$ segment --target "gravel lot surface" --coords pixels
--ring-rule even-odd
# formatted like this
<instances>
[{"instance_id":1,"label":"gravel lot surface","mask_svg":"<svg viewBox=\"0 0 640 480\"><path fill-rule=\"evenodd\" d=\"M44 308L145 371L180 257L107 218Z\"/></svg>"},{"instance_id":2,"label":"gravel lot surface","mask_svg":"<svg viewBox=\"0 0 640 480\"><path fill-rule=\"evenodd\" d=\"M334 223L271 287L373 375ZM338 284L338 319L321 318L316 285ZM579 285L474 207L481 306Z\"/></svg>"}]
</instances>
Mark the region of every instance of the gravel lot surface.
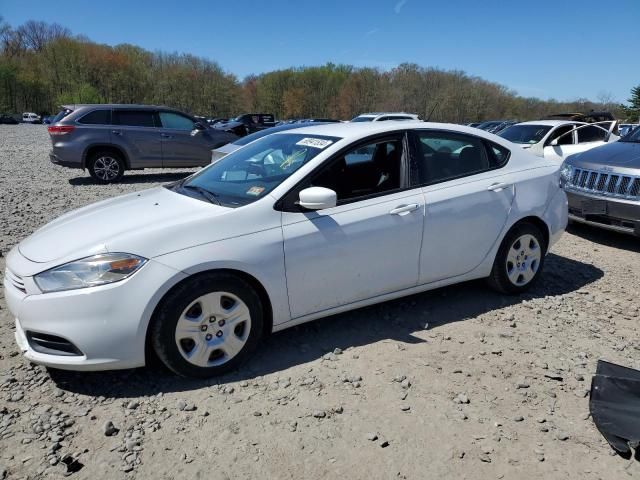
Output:
<instances>
[{"instance_id":1,"label":"gravel lot surface","mask_svg":"<svg viewBox=\"0 0 640 480\"><path fill-rule=\"evenodd\" d=\"M632 238L575 226L550 253L542 279L528 295L516 298L497 295L478 282L445 288L314 322L272 336L240 372L210 381L192 381L174 377L157 366L131 371L84 374L49 370L28 364L19 354L13 338L13 322L0 289L0 479L73 477L78 478L228 478L318 479L322 478L589 479L640 478L640 463L621 459L613 454L588 417L588 389L599 358L640 369L640 241ZM151 170L126 174L122 185L95 186L85 172L52 166L48 160L49 140L44 126L0 126L0 252L4 253L35 229L64 212L101 199L146 188L184 176L186 171Z\"/></svg>"}]
</instances>

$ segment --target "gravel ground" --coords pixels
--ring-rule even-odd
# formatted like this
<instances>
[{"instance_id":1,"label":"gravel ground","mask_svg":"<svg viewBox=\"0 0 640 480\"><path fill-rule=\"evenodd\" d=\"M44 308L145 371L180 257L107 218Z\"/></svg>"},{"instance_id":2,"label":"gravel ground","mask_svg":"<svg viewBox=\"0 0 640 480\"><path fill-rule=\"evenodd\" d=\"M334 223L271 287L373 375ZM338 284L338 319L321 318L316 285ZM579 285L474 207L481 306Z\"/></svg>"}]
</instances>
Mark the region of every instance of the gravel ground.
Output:
<instances>
[{"instance_id":1,"label":"gravel ground","mask_svg":"<svg viewBox=\"0 0 640 480\"><path fill-rule=\"evenodd\" d=\"M0 289L0 478L55 478L70 474L77 478L307 478L347 478L566 479L614 479L640 477L640 463L621 459L613 454L588 417L588 389L599 358L640 369L638 322L640 318L640 244L639 240L583 227L573 227L549 255L544 276L526 297L500 297L478 282L445 288L314 322L274 335L238 373L209 381L190 381L172 376L157 366L130 371L83 374L49 370L26 363L14 345L12 320ZM125 175L123 184L108 186L93 185L86 173L53 166L48 161L49 140L44 126L1 126L0 131L0 252L4 253L33 230L67 210L118 194L143 189L184 176L186 171L149 170Z\"/></svg>"}]
</instances>

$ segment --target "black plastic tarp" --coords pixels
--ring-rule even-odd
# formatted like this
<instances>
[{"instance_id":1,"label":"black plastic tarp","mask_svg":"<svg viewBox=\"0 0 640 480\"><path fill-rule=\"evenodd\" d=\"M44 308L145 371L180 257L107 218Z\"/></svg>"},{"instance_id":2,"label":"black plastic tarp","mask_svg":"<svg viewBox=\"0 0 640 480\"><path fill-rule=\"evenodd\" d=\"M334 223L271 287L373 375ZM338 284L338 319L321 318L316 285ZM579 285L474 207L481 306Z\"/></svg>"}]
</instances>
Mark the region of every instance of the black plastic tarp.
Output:
<instances>
[{"instance_id":1,"label":"black plastic tarp","mask_svg":"<svg viewBox=\"0 0 640 480\"><path fill-rule=\"evenodd\" d=\"M632 449L636 449L636 458L640 460L640 451L638 447L640 443L640 371L599 360L597 366L596 374L592 379L590 399L590 413L597 428L611 446L615 450L623 457L629 459L632 454Z\"/></svg>"}]
</instances>

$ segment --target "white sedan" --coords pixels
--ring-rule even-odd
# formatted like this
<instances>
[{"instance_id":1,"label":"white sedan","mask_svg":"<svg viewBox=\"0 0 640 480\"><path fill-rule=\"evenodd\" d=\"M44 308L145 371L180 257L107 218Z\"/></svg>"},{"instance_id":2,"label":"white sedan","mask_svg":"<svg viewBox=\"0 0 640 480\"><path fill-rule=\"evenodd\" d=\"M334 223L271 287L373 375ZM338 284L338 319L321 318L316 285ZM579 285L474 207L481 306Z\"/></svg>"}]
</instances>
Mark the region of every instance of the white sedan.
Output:
<instances>
[{"instance_id":1,"label":"white sedan","mask_svg":"<svg viewBox=\"0 0 640 480\"><path fill-rule=\"evenodd\" d=\"M16 318L16 339L27 360L61 369L96 370L144 366L146 350L152 349L171 370L185 376L205 377L228 371L248 357L265 334L332 314L472 279L485 278L501 293L523 293L541 275L546 253L562 234L567 222L567 198L560 187L558 165L539 159L499 137L470 127L420 122L381 122L322 125L269 135L246 146L180 182L99 202L66 214L32 234L9 253L4 283L8 306Z\"/></svg>"},{"instance_id":2,"label":"white sedan","mask_svg":"<svg viewBox=\"0 0 640 480\"><path fill-rule=\"evenodd\" d=\"M498 135L528 150L535 155L553 161L559 165L570 155L586 151L609 142L617 141L620 137L612 133L617 122L609 121L594 123L560 120L541 120L517 123L501 131Z\"/></svg>"}]
</instances>

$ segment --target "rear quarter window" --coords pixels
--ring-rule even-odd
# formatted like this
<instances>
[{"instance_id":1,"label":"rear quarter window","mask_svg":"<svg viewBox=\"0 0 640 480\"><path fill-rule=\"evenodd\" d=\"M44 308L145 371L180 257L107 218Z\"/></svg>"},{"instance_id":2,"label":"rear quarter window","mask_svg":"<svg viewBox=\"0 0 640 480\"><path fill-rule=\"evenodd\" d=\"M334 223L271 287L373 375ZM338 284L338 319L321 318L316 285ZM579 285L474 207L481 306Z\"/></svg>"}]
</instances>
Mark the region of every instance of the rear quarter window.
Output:
<instances>
[{"instance_id":1,"label":"rear quarter window","mask_svg":"<svg viewBox=\"0 0 640 480\"><path fill-rule=\"evenodd\" d=\"M111 125L111 110L96 110L91 112L90 112L78 119L77 122L82 124L99 125Z\"/></svg>"}]
</instances>

